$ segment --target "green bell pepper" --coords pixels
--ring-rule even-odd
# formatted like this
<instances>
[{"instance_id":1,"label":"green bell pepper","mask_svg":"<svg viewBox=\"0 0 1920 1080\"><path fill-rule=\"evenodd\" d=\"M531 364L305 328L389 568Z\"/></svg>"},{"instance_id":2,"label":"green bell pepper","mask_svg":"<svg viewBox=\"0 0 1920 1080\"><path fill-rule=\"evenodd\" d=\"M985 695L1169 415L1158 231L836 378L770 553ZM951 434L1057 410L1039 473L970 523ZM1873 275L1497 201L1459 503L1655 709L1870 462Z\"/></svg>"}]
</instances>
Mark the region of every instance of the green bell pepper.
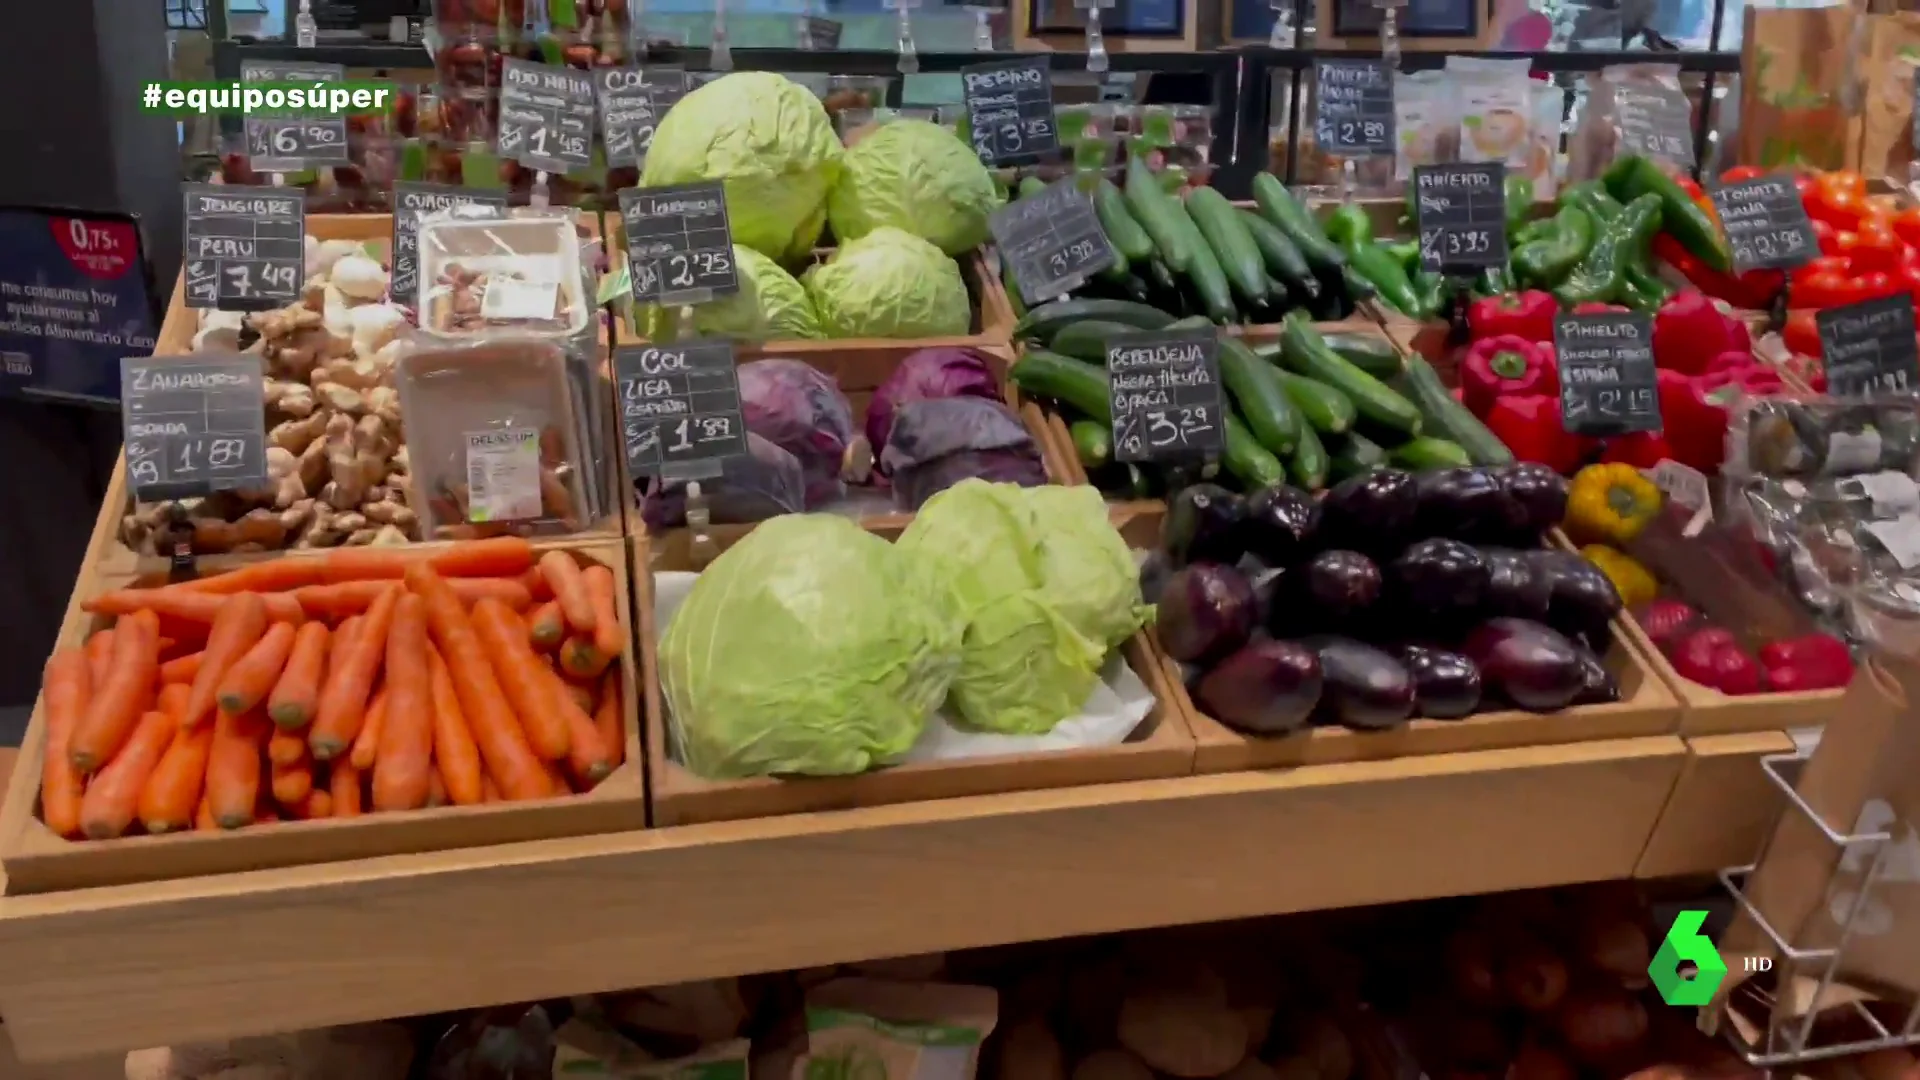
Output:
<instances>
[{"instance_id":1,"label":"green bell pepper","mask_svg":"<svg viewBox=\"0 0 1920 1080\"><path fill-rule=\"evenodd\" d=\"M1527 287L1549 289L1560 284L1583 260L1593 245L1595 229L1592 216L1579 206L1568 204L1560 209L1540 238L1524 243L1513 252L1510 261L1515 277Z\"/></svg>"},{"instance_id":2,"label":"green bell pepper","mask_svg":"<svg viewBox=\"0 0 1920 1080\"><path fill-rule=\"evenodd\" d=\"M1510 172L1505 176L1504 189L1505 215L1508 235L1517 234L1527 222L1535 197L1535 188L1531 178Z\"/></svg>"},{"instance_id":3,"label":"green bell pepper","mask_svg":"<svg viewBox=\"0 0 1920 1080\"><path fill-rule=\"evenodd\" d=\"M1329 239L1343 248L1349 245L1370 243L1373 238L1372 221L1361 207L1352 203L1347 203L1335 209L1329 216L1325 225L1325 232Z\"/></svg>"},{"instance_id":4,"label":"green bell pepper","mask_svg":"<svg viewBox=\"0 0 1920 1080\"><path fill-rule=\"evenodd\" d=\"M1649 194L1635 199L1614 219L1605 225L1589 252L1563 284L1554 290L1555 297L1568 308L1585 303L1621 303L1628 265L1643 262L1648 245L1661 226L1661 199L1656 195Z\"/></svg>"},{"instance_id":5,"label":"green bell pepper","mask_svg":"<svg viewBox=\"0 0 1920 1080\"><path fill-rule=\"evenodd\" d=\"M1624 208L1623 204L1611 195L1599 180L1589 180L1570 185L1562 191L1558 202L1561 207L1574 206L1586 211L1592 220L1597 233L1605 223L1617 218Z\"/></svg>"},{"instance_id":6,"label":"green bell pepper","mask_svg":"<svg viewBox=\"0 0 1920 1080\"><path fill-rule=\"evenodd\" d=\"M1723 273L1731 272L1732 265L1730 248L1716 223L1671 176L1650 160L1640 155L1630 155L1616 160L1604 173L1602 179L1608 191L1617 199L1633 199L1650 194L1660 198L1664 231L1710 268Z\"/></svg>"}]
</instances>

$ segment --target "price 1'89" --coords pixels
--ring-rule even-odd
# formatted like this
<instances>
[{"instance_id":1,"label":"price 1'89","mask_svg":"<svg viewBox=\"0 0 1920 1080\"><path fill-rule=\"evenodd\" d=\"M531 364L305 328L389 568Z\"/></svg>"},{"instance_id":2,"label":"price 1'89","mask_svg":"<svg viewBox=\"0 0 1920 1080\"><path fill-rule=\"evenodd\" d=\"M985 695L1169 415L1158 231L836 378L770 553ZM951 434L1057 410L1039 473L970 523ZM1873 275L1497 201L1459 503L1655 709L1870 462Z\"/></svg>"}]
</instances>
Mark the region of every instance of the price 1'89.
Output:
<instances>
[{"instance_id":1,"label":"price 1'89","mask_svg":"<svg viewBox=\"0 0 1920 1080\"><path fill-rule=\"evenodd\" d=\"M683 418L673 426L673 440L664 447L666 453L681 453L693 449L696 443L730 439L734 435L730 417L719 417Z\"/></svg>"}]
</instances>

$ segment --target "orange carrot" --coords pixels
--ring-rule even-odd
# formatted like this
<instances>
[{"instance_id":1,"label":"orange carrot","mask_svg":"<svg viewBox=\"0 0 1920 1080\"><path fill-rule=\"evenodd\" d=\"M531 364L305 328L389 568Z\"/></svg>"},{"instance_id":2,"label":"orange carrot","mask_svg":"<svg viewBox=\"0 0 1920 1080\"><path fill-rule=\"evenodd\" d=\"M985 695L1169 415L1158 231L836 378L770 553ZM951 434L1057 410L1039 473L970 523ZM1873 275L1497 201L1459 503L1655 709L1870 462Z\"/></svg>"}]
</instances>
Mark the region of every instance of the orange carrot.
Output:
<instances>
[{"instance_id":1,"label":"orange carrot","mask_svg":"<svg viewBox=\"0 0 1920 1080\"><path fill-rule=\"evenodd\" d=\"M228 669L238 662L267 631L269 622L260 593L242 593L227 597L208 597L224 607L211 631L201 667L194 680L183 723L188 726L198 725L213 711L217 703L217 690Z\"/></svg>"},{"instance_id":2,"label":"orange carrot","mask_svg":"<svg viewBox=\"0 0 1920 1080\"><path fill-rule=\"evenodd\" d=\"M610 755L603 744L588 705L583 707L573 696L565 680L548 671L545 676L549 683L549 692L555 703L555 709L562 714L568 726L568 754L566 760L571 775L576 781L575 788L589 788L611 772Z\"/></svg>"},{"instance_id":3,"label":"orange carrot","mask_svg":"<svg viewBox=\"0 0 1920 1080\"><path fill-rule=\"evenodd\" d=\"M68 748L69 761L83 774L102 768L126 743L153 702L158 668L158 619L152 612L140 612L121 620L115 630L113 654L106 681L89 695L87 709L73 729Z\"/></svg>"},{"instance_id":4,"label":"orange carrot","mask_svg":"<svg viewBox=\"0 0 1920 1080\"><path fill-rule=\"evenodd\" d=\"M534 610L529 618L529 637L531 645L539 652L549 652L558 646L566 636L566 623L557 601L549 600Z\"/></svg>"},{"instance_id":5,"label":"orange carrot","mask_svg":"<svg viewBox=\"0 0 1920 1080\"><path fill-rule=\"evenodd\" d=\"M450 800L443 777L437 767L430 767L428 771L429 790L425 805L429 807L436 807L448 805Z\"/></svg>"},{"instance_id":6,"label":"orange carrot","mask_svg":"<svg viewBox=\"0 0 1920 1080\"><path fill-rule=\"evenodd\" d=\"M295 639L292 651L270 695L268 708L269 716L278 727L297 731L311 722L315 713L330 643L333 636L321 622L309 622L301 626Z\"/></svg>"},{"instance_id":7,"label":"orange carrot","mask_svg":"<svg viewBox=\"0 0 1920 1080\"><path fill-rule=\"evenodd\" d=\"M433 754L436 766L452 801L460 805L471 805L483 801L483 775L478 748L471 730L462 712L450 673L439 651L430 644L428 655L433 718Z\"/></svg>"},{"instance_id":8,"label":"orange carrot","mask_svg":"<svg viewBox=\"0 0 1920 1080\"><path fill-rule=\"evenodd\" d=\"M189 624L211 624L217 620L230 595L187 591L167 587L155 589L123 589L107 593L84 605L85 609L99 614L122 615L141 610L151 610L163 618ZM299 603L292 595L283 593L234 593L230 596L253 595L259 597L270 620L299 623L306 619Z\"/></svg>"},{"instance_id":9,"label":"orange carrot","mask_svg":"<svg viewBox=\"0 0 1920 1080\"><path fill-rule=\"evenodd\" d=\"M434 724L426 618L423 599L409 592L399 600L387 641L387 669L388 709L373 769L372 804L377 811L409 810L428 805L432 787Z\"/></svg>"},{"instance_id":10,"label":"orange carrot","mask_svg":"<svg viewBox=\"0 0 1920 1080\"><path fill-rule=\"evenodd\" d=\"M227 595L247 591L264 593L283 592L318 582L322 571L320 559L296 556L286 556L266 562L252 564L232 571L167 586L175 590Z\"/></svg>"},{"instance_id":11,"label":"orange carrot","mask_svg":"<svg viewBox=\"0 0 1920 1080\"><path fill-rule=\"evenodd\" d=\"M90 664L83 646L56 651L49 659L42 674L48 732L41 782L42 817L49 829L61 837L73 838L80 835L84 779L70 759L69 744L73 733L87 709L92 690Z\"/></svg>"},{"instance_id":12,"label":"orange carrot","mask_svg":"<svg viewBox=\"0 0 1920 1080\"><path fill-rule=\"evenodd\" d=\"M111 628L95 632L85 643L85 650L90 670L90 686L97 692L106 685L112 664L115 634Z\"/></svg>"},{"instance_id":13,"label":"orange carrot","mask_svg":"<svg viewBox=\"0 0 1920 1080\"><path fill-rule=\"evenodd\" d=\"M186 706L191 694L191 688L185 683L168 683L162 685L153 707L172 716L178 721L185 715Z\"/></svg>"},{"instance_id":14,"label":"orange carrot","mask_svg":"<svg viewBox=\"0 0 1920 1080\"><path fill-rule=\"evenodd\" d=\"M442 548L342 548L329 552L324 558L323 581L334 582L374 579L395 580L402 578L411 566L427 564L444 578L511 577L521 574L534 563L530 542L521 537L500 537L482 540L460 541Z\"/></svg>"},{"instance_id":15,"label":"orange carrot","mask_svg":"<svg viewBox=\"0 0 1920 1080\"><path fill-rule=\"evenodd\" d=\"M542 765L547 775L553 794L562 795L573 793L575 789L572 781L562 767L560 762L554 761L543 761Z\"/></svg>"},{"instance_id":16,"label":"orange carrot","mask_svg":"<svg viewBox=\"0 0 1920 1080\"><path fill-rule=\"evenodd\" d=\"M593 642L598 651L609 658L620 655L625 649L625 637L621 630L616 597L617 583L612 570L604 564L592 563L581 573L594 611L595 622Z\"/></svg>"},{"instance_id":17,"label":"orange carrot","mask_svg":"<svg viewBox=\"0 0 1920 1080\"><path fill-rule=\"evenodd\" d=\"M219 826L226 829L239 828L256 823L261 789L262 753L270 723L261 712L255 711L237 715L222 711L216 716L213 738L206 771L206 787L210 812Z\"/></svg>"},{"instance_id":18,"label":"orange carrot","mask_svg":"<svg viewBox=\"0 0 1920 1080\"><path fill-rule=\"evenodd\" d=\"M361 772L352 766L350 760L340 759L333 762L330 767L329 789L332 803L332 815L336 817L356 817L362 814Z\"/></svg>"},{"instance_id":19,"label":"orange carrot","mask_svg":"<svg viewBox=\"0 0 1920 1080\"><path fill-rule=\"evenodd\" d=\"M309 617L335 619L365 612L385 589L392 585L391 579L368 579L305 587L293 594ZM486 577L452 579L450 583L463 602L469 605L484 596L491 596L520 611L531 605L531 597L523 583L517 578Z\"/></svg>"},{"instance_id":20,"label":"orange carrot","mask_svg":"<svg viewBox=\"0 0 1920 1080\"><path fill-rule=\"evenodd\" d=\"M565 690L579 708L584 712L591 714L596 706L593 688L570 678L562 678L561 681Z\"/></svg>"},{"instance_id":21,"label":"orange carrot","mask_svg":"<svg viewBox=\"0 0 1920 1080\"><path fill-rule=\"evenodd\" d=\"M527 741L527 735L509 705L471 617L446 582L431 567L420 566L408 571L407 586L423 599L431 633L448 668L463 711L488 770L506 797L516 800L543 797L551 793L551 785ZM475 608L490 606L483 602Z\"/></svg>"},{"instance_id":22,"label":"orange carrot","mask_svg":"<svg viewBox=\"0 0 1920 1080\"><path fill-rule=\"evenodd\" d=\"M592 679L601 675L613 658L612 654L605 653L596 645L593 636L575 634L563 643L558 652L559 669L568 676L577 679Z\"/></svg>"},{"instance_id":23,"label":"orange carrot","mask_svg":"<svg viewBox=\"0 0 1920 1080\"><path fill-rule=\"evenodd\" d=\"M329 790L315 786L309 793L302 807L298 808L297 815L304 820L322 819L332 815L332 798Z\"/></svg>"},{"instance_id":24,"label":"orange carrot","mask_svg":"<svg viewBox=\"0 0 1920 1080\"><path fill-rule=\"evenodd\" d=\"M180 729L177 718L173 719L174 733L170 744L141 791L137 811L148 832L157 834L187 829L192 826L196 808L202 800L207 764L214 735L213 728L207 724L194 729Z\"/></svg>"},{"instance_id":25,"label":"orange carrot","mask_svg":"<svg viewBox=\"0 0 1920 1080\"><path fill-rule=\"evenodd\" d=\"M575 632L591 635L595 628L595 609L579 567L570 553L554 550L543 555L538 564L550 587L567 623Z\"/></svg>"},{"instance_id":26,"label":"orange carrot","mask_svg":"<svg viewBox=\"0 0 1920 1080\"><path fill-rule=\"evenodd\" d=\"M298 732L276 729L270 736L267 746L267 756L270 763L276 765L290 765L310 758L305 738Z\"/></svg>"},{"instance_id":27,"label":"orange carrot","mask_svg":"<svg viewBox=\"0 0 1920 1080\"><path fill-rule=\"evenodd\" d=\"M617 669L610 669L604 678L598 704L594 715L596 728L608 755L608 763L611 768L618 768L624 760L625 742L623 727L623 720L621 672Z\"/></svg>"},{"instance_id":28,"label":"orange carrot","mask_svg":"<svg viewBox=\"0 0 1920 1080\"><path fill-rule=\"evenodd\" d=\"M167 748L179 725L169 716L159 711L148 711L140 717L136 728L124 745L89 783L82 802L81 829L91 839L108 839L121 836L134 819L142 790Z\"/></svg>"},{"instance_id":29,"label":"orange carrot","mask_svg":"<svg viewBox=\"0 0 1920 1080\"><path fill-rule=\"evenodd\" d=\"M204 651L199 651L165 662L160 666L160 679L162 683L177 683L192 684L204 659Z\"/></svg>"},{"instance_id":30,"label":"orange carrot","mask_svg":"<svg viewBox=\"0 0 1920 1080\"><path fill-rule=\"evenodd\" d=\"M193 827L196 831L215 831L219 829L217 822L213 818L207 796L203 790L196 808Z\"/></svg>"},{"instance_id":31,"label":"orange carrot","mask_svg":"<svg viewBox=\"0 0 1920 1080\"><path fill-rule=\"evenodd\" d=\"M371 769L376 761L387 715L388 695L384 682L374 693L368 704L365 721L355 737L349 752L350 760L355 768L364 773Z\"/></svg>"},{"instance_id":32,"label":"orange carrot","mask_svg":"<svg viewBox=\"0 0 1920 1080\"><path fill-rule=\"evenodd\" d=\"M501 795L490 774L482 773L482 803L495 803L501 801Z\"/></svg>"},{"instance_id":33,"label":"orange carrot","mask_svg":"<svg viewBox=\"0 0 1920 1080\"><path fill-rule=\"evenodd\" d=\"M218 706L229 712L238 713L248 711L266 700L282 672L294 645L297 631L291 623L273 623L265 633L222 677L217 693Z\"/></svg>"},{"instance_id":34,"label":"orange carrot","mask_svg":"<svg viewBox=\"0 0 1920 1080\"><path fill-rule=\"evenodd\" d=\"M365 718L365 709L383 661L389 629L402 589L394 584L370 609L350 640L335 643L335 665L321 694L317 716L308 735L315 760L327 761L350 747Z\"/></svg>"},{"instance_id":35,"label":"orange carrot","mask_svg":"<svg viewBox=\"0 0 1920 1080\"><path fill-rule=\"evenodd\" d=\"M311 762L304 759L289 765L274 764L271 769L271 789L274 800L283 807L296 808L303 806L307 797L314 789L314 780Z\"/></svg>"},{"instance_id":36,"label":"orange carrot","mask_svg":"<svg viewBox=\"0 0 1920 1080\"><path fill-rule=\"evenodd\" d=\"M561 701L576 712L570 700L555 692L550 681L554 676L540 662L508 609L484 600L473 609L473 625L508 701L518 718L535 753L545 760L561 760L567 756L570 725Z\"/></svg>"},{"instance_id":37,"label":"orange carrot","mask_svg":"<svg viewBox=\"0 0 1920 1080\"><path fill-rule=\"evenodd\" d=\"M545 576L538 567L534 566L523 573L519 579L527 588L534 603L539 604L552 600L553 596L551 587Z\"/></svg>"}]
</instances>

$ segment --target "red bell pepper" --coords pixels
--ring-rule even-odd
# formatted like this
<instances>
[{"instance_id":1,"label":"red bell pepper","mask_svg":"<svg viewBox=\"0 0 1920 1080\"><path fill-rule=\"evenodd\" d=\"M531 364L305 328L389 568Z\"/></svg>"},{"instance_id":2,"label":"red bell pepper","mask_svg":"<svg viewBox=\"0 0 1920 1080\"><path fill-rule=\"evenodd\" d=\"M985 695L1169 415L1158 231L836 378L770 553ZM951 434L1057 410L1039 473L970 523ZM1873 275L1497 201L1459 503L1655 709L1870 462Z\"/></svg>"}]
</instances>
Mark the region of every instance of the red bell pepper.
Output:
<instances>
[{"instance_id":1,"label":"red bell pepper","mask_svg":"<svg viewBox=\"0 0 1920 1080\"><path fill-rule=\"evenodd\" d=\"M1584 460L1585 441L1565 431L1559 396L1555 395L1517 395L1496 398L1484 418L1485 425L1508 446L1518 460L1539 463L1565 475L1576 471Z\"/></svg>"},{"instance_id":2,"label":"red bell pepper","mask_svg":"<svg viewBox=\"0 0 1920 1080\"><path fill-rule=\"evenodd\" d=\"M1743 324L1722 312L1701 291L1689 289L1678 293L1661 306L1654 319L1652 347L1656 366L1689 374L1701 374L1709 362L1726 352L1751 350L1750 335Z\"/></svg>"},{"instance_id":3,"label":"red bell pepper","mask_svg":"<svg viewBox=\"0 0 1920 1080\"><path fill-rule=\"evenodd\" d=\"M1709 361L1701 373L1708 374L1724 371L1740 371L1757 366L1759 362L1750 351L1734 350L1720 354Z\"/></svg>"},{"instance_id":4,"label":"red bell pepper","mask_svg":"<svg viewBox=\"0 0 1920 1080\"><path fill-rule=\"evenodd\" d=\"M1589 301L1578 304L1572 309L1572 314L1581 315L1591 314L1622 313L1630 310L1624 306L1620 305Z\"/></svg>"},{"instance_id":5,"label":"red bell pepper","mask_svg":"<svg viewBox=\"0 0 1920 1080\"><path fill-rule=\"evenodd\" d=\"M1554 323L1559 310L1555 299L1545 291L1528 290L1474 300L1468 308L1468 323L1472 339L1477 341L1485 338L1506 335L1515 336L1531 342L1551 342L1554 338Z\"/></svg>"},{"instance_id":6,"label":"red bell pepper","mask_svg":"<svg viewBox=\"0 0 1920 1080\"><path fill-rule=\"evenodd\" d=\"M1851 653L1841 640L1823 633L1814 633L1797 638L1767 643L1759 649L1759 659L1767 673L1770 685L1776 690L1791 689L1805 690L1844 687L1851 681L1854 669Z\"/></svg>"},{"instance_id":7,"label":"red bell pepper","mask_svg":"<svg viewBox=\"0 0 1920 1080\"><path fill-rule=\"evenodd\" d=\"M1785 281L1784 273L1776 270L1756 270L1737 275L1720 272L1708 266L1671 236L1663 232L1654 237L1652 248L1654 254L1677 270L1696 288L1710 296L1727 302L1738 308L1761 310L1769 308Z\"/></svg>"},{"instance_id":8,"label":"red bell pepper","mask_svg":"<svg viewBox=\"0 0 1920 1080\"><path fill-rule=\"evenodd\" d=\"M1512 395L1558 395L1557 368L1552 347L1510 333L1474 340L1458 366L1464 405L1477 416L1484 416L1497 398Z\"/></svg>"},{"instance_id":9,"label":"red bell pepper","mask_svg":"<svg viewBox=\"0 0 1920 1080\"><path fill-rule=\"evenodd\" d=\"M1673 458L1673 452L1661 431L1635 432L1605 440L1605 447L1600 460L1604 463L1626 463L1641 469L1651 469L1663 460Z\"/></svg>"},{"instance_id":10,"label":"red bell pepper","mask_svg":"<svg viewBox=\"0 0 1920 1080\"><path fill-rule=\"evenodd\" d=\"M1764 396L1782 391L1785 387L1778 372L1757 363L1746 368L1688 376L1667 368L1658 372L1658 391L1665 436L1674 460L1708 474L1716 473L1724 459L1729 405L1742 396Z\"/></svg>"}]
</instances>

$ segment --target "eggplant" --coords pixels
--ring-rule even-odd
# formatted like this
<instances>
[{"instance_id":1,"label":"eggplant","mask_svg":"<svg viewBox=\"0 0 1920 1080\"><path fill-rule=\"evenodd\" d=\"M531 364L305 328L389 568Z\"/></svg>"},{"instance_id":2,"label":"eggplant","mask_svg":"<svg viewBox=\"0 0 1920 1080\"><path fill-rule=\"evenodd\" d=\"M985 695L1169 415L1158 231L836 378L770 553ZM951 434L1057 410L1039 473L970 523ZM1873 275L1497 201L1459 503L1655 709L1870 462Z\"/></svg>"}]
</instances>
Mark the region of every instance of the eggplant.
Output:
<instances>
[{"instance_id":1,"label":"eggplant","mask_svg":"<svg viewBox=\"0 0 1920 1080\"><path fill-rule=\"evenodd\" d=\"M1580 647L1552 627L1532 620L1498 617L1487 621L1468 635L1460 650L1479 668L1486 687L1522 709L1543 712L1554 711L1571 705L1588 684Z\"/></svg>"},{"instance_id":2,"label":"eggplant","mask_svg":"<svg viewBox=\"0 0 1920 1080\"><path fill-rule=\"evenodd\" d=\"M1322 634L1305 640L1319 656L1323 684L1317 717L1359 731L1388 730L1407 721L1413 714L1417 700L1415 682L1407 667L1392 655L1380 649L1349 638Z\"/></svg>"},{"instance_id":3,"label":"eggplant","mask_svg":"<svg viewBox=\"0 0 1920 1080\"><path fill-rule=\"evenodd\" d=\"M1196 563L1215 563L1225 566L1236 565L1246 551L1244 524L1246 515L1245 501L1241 496L1214 484L1197 483L1175 492L1168 500L1168 510L1162 526L1161 545L1177 568Z\"/></svg>"},{"instance_id":4,"label":"eggplant","mask_svg":"<svg viewBox=\"0 0 1920 1080\"><path fill-rule=\"evenodd\" d=\"M1397 591L1412 612L1433 616L1457 616L1479 612L1485 600L1490 579L1490 565L1478 549L1454 539L1432 538L1412 544L1391 565L1392 578Z\"/></svg>"},{"instance_id":5,"label":"eggplant","mask_svg":"<svg viewBox=\"0 0 1920 1080\"><path fill-rule=\"evenodd\" d=\"M1303 490L1284 484L1275 484L1262 489L1246 499L1244 535L1247 550L1264 564L1276 568L1292 566L1312 553L1321 521L1321 509L1317 500Z\"/></svg>"},{"instance_id":6,"label":"eggplant","mask_svg":"<svg viewBox=\"0 0 1920 1080\"><path fill-rule=\"evenodd\" d=\"M1332 488L1322 501L1320 533L1322 547L1348 549L1371 555L1391 555L1413 538L1419 506L1418 485L1413 475L1399 469L1377 469L1369 473L1348 478Z\"/></svg>"},{"instance_id":7,"label":"eggplant","mask_svg":"<svg viewBox=\"0 0 1920 1080\"><path fill-rule=\"evenodd\" d=\"M1501 548L1482 548L1481 552L1490 567L1486 597L1488 614L1542 620L1547 618L1552 598L1552 585L1546 569L1537 557L1541 552L1523 551Z\"/></svg>"},{"instance_id":8,"label":"eggplant","mask_svg":"<svg viewBox=\"0 0 1920 1080\"><path fill-rule=\"evenodd\" d=\"M1580 655L1582 678L1582 688L1573 701L1573 705L1603 704L1620 701L1620 689L1616 677L1605 666L1598 656L1591 651L1576 645Z\"/></svg>"},{"instance_id":9,"label":"eggplant","mask_svg":"<svg viewBox=\"0 0 1920 1080\"><path fill-rule=\"evenodd\" d=\"M1146 554L1138 572L1143 601L1148 604L1156 604L1167 580L1174 570L1170 560L1164 552L1155 550Z\"/></svg>"},{"instance_id":10,"label":"eggplant","mask_svg":"<svg viewBox=\"0 0 1920 1080\"><path fill-rule=\"evenodd\" d=\"M1471 715L1479 706L1482 695L1482 678L1479 670L1470 659L1460 653L1427 645L1404 644L1395 651L1414 680L1418 714L1423 717L1438 719L1456 719Z\"/></svg>"},{"instance_id":11,"label":"eggplant","mask_svg":"<svg viewBox=\"0 0 1920 1080\"><path fill-rule=\"evenodd\" d=\"M1458 467L1422 473L1417 480L1417 526L1422 535L1455 539L1471 543L1504 541L1525 530L1526 518L1521 506L1509 496L1491 469L1476 467Z\"/></svg>"},{"instance_id":12,"label":"eggplant","mask_svg":"<svg viewBox=\"0 0 1920 1080\"><path fill-rule=\"evenodd\" d=\"M1287 572L1281 587L1275 594L1268 625L1278 637L1317 629L1354 627L1381 598L1384 580L1377 564L1364 555L1347 549L1322 552Z\"/></svg>"},{"instance_id":13,"label":"eggplant","mask_svg":"<svg viewBox=\"0 0 1920 1080\"><path fill-rule=\"evenodd\" d=\"M1507 495L1522 511L1527 532L1526 541L1534 542L1549 529L1557 526L1564 520L1569 490L1568 480L1550 467L1536 462L1516 462L1496 469L1498 481Z\"/></svg>"},{"instance_id":14,"label":"eggplant","mask_svg":"<svg viewBox=\"0 0 1920 1080\"><path fill-rule=\"evenodd\" d=\"M1610 641L1611 622L1622 610L1622 601L1610 579L1588 560L1574 553L1557 550L1535 552L1536 565L1542 567L1551 587L1551 601L1545 623L1564 634L1582 637L1595 651L1603 651Z\"/></svg>"},{"instance_id":15,"label":"eggplant","mask_svg":"<svg viewBox=\"0 0 1920 1080\"><path fill-rule=\"evenodd\" d=\"M1256 602L1252 586L1246 575L1232 567L1202 562L1176 571L1165 581L1156 610L1156 632L1166 653L1177 661L1204 664L1232 653L1245 643L1253 630Z\"/></svg>"},{"instance_id":16,"label":"eggplant","mask_svg":"<svg viewBox=\"0 0 1920 1080\"><path fill-rule=\"evenodd\" d=\"M1323 678L1320 660L1314 650L1298 642L1256 639L1225 658L1200 678L1195 689L1195 701L1206 713L1238 731L1259 735L1284 735L1300 729L1307 722L1320 702Z\"/></svg>"}]
</instances>

